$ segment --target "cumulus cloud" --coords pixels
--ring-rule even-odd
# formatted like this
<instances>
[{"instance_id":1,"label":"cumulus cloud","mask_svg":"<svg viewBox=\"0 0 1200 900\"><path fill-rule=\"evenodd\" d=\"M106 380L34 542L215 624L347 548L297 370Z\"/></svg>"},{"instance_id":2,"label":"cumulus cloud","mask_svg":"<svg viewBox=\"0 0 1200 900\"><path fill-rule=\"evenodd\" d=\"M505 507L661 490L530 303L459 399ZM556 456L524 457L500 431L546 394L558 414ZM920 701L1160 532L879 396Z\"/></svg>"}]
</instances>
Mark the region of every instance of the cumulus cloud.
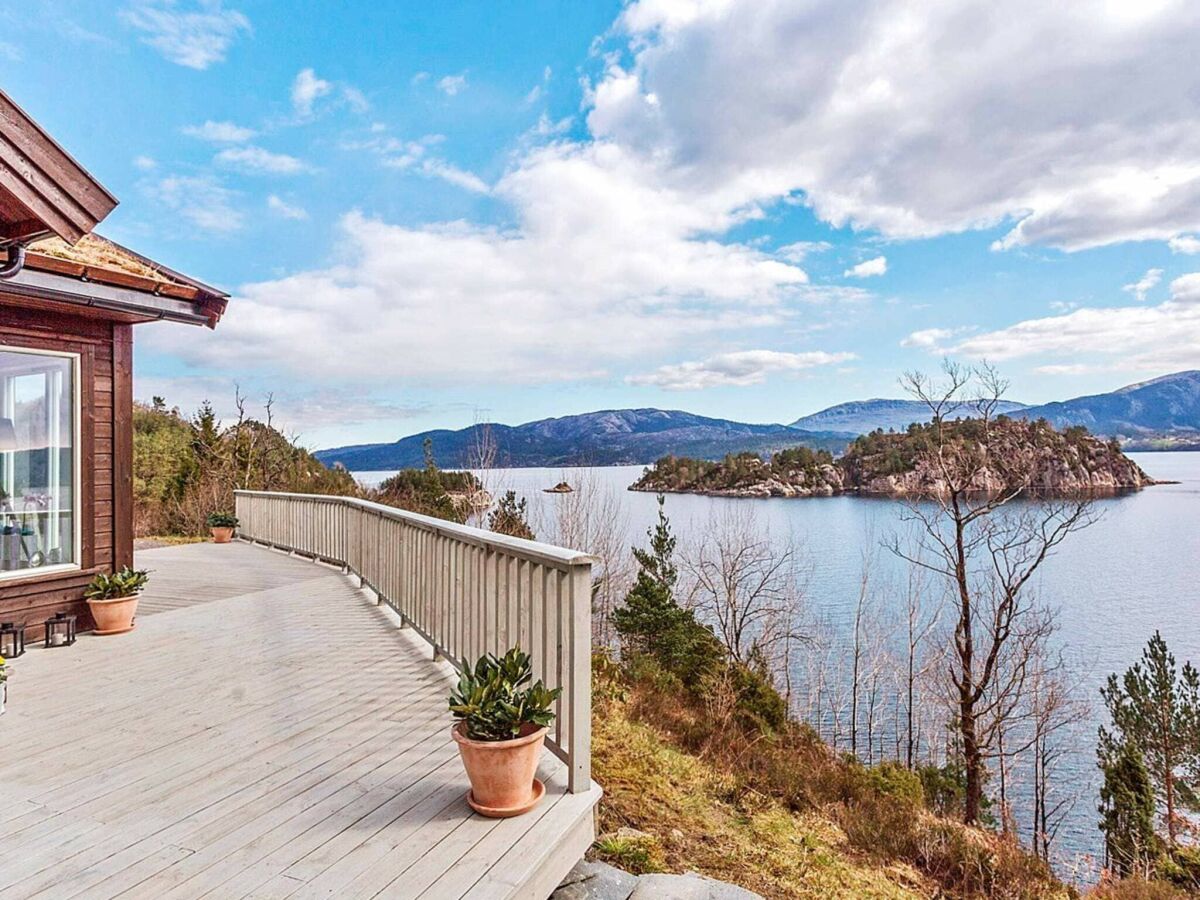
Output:
<instances>
[{"instance_id":1,"label":"cumulus cloud","mask_svg":"<svg viewBox=\"0 0 1200 900\"><path fill-rule=\"evenodd\" d=\"M304 68L298 73L293 83L291 94L291 99L294 111L299 118L307 119L312 117L315 103L332 92L333 86L330 82L316 76L314 69L310 68Z\"/></svg>"},{"instance_id":2,"label":"cumulus cloud","mask_svg":"<svg viewBox=\"0 0 1200 900\"><path fill-rule=\"evenodd\" d=\"M710 237L738 220L728 210L670 189L632 157L611 145L557 144L535 150L495 185L494 194L519 213L517 226L503 229L460 222L406 228L354 213L343 218L339 245L346 255L334 265L242 287L222 322L222 341L185 341L170 332L158 333L164 347L201 366L268 366L303 377L370 379L398 377L467 384L485 376L493 381L535 382L596 376L615 363L626 363L741 330L781 326L794 319L800 304L836 302L842 296L807 286L804 271L747 246L717 242Z\"/></svg>"},{"instance_id":3,"label":"cumulus cloud","mask_svg":"<svg viewBox=\"0 0 1200 900\"><path fill-rule=\"evenodd\" d=\"M310 167L300 159L286 154L272 152L257 146L230 147L219 152L214 159L219 163L244 172L283 175L294 175L309 171Z\"/></svg>"},{"instance_id":4,"label":"cumulus cloud","mask_svg":"<svg viewBox=\"0 0 1200 900\"><path fill-rule=\"evenodd\" d=\"M662 366L651 372L629 376L626 380L628 384L657 387L673 391L686 391L728 386L748 386L763 383L769 374L779 372L794 373L847 361L856 358L854 353L814 351L797 353L766 350L751 350L718 354L702 360Z\"/></svg>"},{"instance_id":5,"label":"cumulus cloud","mask_svg":"<svg viewBox=\"0 0 1200 900\"><path fill-rule=\"evenodd\" d=\"M864 261L848 269L843 273L844 277L864 278L868 277L884 275L887 271L887 261L885 256L879 256L874 258Z\"/></svg>"},{"instance_id":6,"label":"cumulus cloud","mask_svg":"<svg viewBox=\"0 0 1200 900\"><path fill-rule=\"evenodd\" d=\"M209 120L198 126L185 126L182 130L183 134L214 143L242 143L256 136L257 132L253 129L227 121L217 121Z\"/></svg>"},{"instance_id":7,"label":"cumulus cloud","mask_svg":"<svg viewBox=\"0 0 1200 900\"><path fill-rule=\"evenodd\" d=\"M230 46L240 34L251 30L250 22L241 12L223 7L221 0L201 0L197 3L180 3L175 0L142 0L125 8L121 14L123 20L143 34L142 41L155 49L170 62L201 71L215 63L223 61Z\"/></svg>"},{"instance_id":8,"label":"cumulus cloud","mask_svg":"<svg viewBox=\"0 0 1200 900\"><path fill-rule=\"evenodd\" d=\"M1200 367L1200 276L1199 272L1181 276L1170 282L1170 298L1160 304L1102 308L1082 307L1064 315L1022 321L1010 327L970 337L953 348L954 353L997 361L1033 356L1066 358L1060 365L1079 365L1087 363L1093 357L1119 363L1122 368L1157 371Z\"/></svg>"},{"instance_id":9,"label":"cumulus cloud","mask_svg":"<svg viewBox=\"0 0 1200 900\"><path fill-rule=\"evenodd\" d=\"M1036 243L1072 250L1129 240L1168 239L1200 229L1200 70L1193 66L1200 6L1174 1L1134 5L1091 0L1063 5L1023 0L1001 6L981 0L912 5L901 0L875 0L853 5L824 0L809 3L639 0L624 8L618 30L630 40L632 63L612 66L592 87L590 125L597 136L674 162L696 189L718 193L730 207L765 203L799 191L820 218L836 226L877 229L888 237L912 238L1011 223L997 250Z\"/></svg>"},{"instance_id":10,"label":"cumulus cloud","mask_svg":"<svg viewBox=\"0 0 1200 900\"><path fill-rule=\"evenodd\" d=\"M1163 268L1151 268L1137 281L1123 286L1122 290L1133 295L1140 302L1145 302L1148 292L1160 282L1163 274Z\"/></svg>"},{"instance_id":11,"label":"cumulus cloud","mask_svg":"<svg viewBox=\"0 0 1200 900\"><path fill-rule=\"evenodd\" d=\"M308 213L304 208L297 205L291 204L276 195L272 194L267 197L267 205L268 209L283 218L291 220L304 220L308 218Z\"/></svg>"}]
</instances>

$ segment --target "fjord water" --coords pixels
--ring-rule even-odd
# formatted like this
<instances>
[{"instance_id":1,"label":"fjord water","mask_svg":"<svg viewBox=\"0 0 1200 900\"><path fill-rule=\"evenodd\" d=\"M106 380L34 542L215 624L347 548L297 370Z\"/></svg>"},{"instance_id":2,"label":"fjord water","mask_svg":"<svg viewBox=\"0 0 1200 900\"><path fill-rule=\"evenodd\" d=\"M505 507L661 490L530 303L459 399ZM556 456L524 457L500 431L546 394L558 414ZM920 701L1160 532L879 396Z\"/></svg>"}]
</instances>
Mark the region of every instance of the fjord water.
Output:
<instances>
[{"instance_id":1,"label":"fjord water","mask_svg":"<svg viewBox=\"0 0 1200 900\"><path fill-rule=\"evenodd\" d=\"M1100 853L1101 845L1097 828L1098 776L1095 763L1095 730L1105 717L1098 690L1110 672L1121 672L1137 660L1149 636L1160 630L1181 665L1186 658L1200 665L1200 453L1171 452L1130 454L1153 479L1178 481L1096 501L1103 515L1098 523L1070 537L1043 568L1033 587L1039 600L1057 610L1061 644L1092 712L1060 773L1062 793L1078 791L1079 797L1057 840L1060 859ZM829 621L836 632L848 634L859 587L864 549L876 547L877 582L884 584L905 565L879 546L890 536L905 533L904 505L892 500L849 497L754 500L668 494L665 507L682 544L699 532L722 505L749 506L774 539L793 539L801 549L806 568L805 597L811 613ZM654 495L625 490L642 472L640 465L583 469L513 469L488 472L484 480L492 493L512 489L529 500L534 530L547 535L554 504L563 502L562 496L542 491L562 480L577 486L582 480L612 491L628 515L629 542L641 543L657 512ZM355 473L365 484L377 483L390 472ZM1027 835L1027 815L1018 824Z\"/></svg>"}]
</instances>

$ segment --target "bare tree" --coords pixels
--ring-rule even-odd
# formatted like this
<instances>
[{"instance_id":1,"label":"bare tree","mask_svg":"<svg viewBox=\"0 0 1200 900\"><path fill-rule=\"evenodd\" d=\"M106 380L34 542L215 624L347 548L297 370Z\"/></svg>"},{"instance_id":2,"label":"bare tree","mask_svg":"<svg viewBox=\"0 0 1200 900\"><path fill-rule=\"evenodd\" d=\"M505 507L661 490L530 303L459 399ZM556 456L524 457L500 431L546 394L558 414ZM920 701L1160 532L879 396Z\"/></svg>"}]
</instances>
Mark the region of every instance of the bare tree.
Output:
<instances>
[{"instance_id":1,"label":"bare tree","mask_svg":"<svg viewBox=\"0 0 1200 900\"><path fill-rule=\"evenodd\" d=\"M972 824L979 820L987 758L994 750L999 731L1017 706L1028 672L1029 652L1045 639L1045 627L1025 590L1033 575L1066 537L1097 519L1089 498L1048 499L1035 503L1013 503L1030 489L1034 464L1029 454L1001 447L994 416L1007 385L989 366L968 369L946 362L941 382L913 372L903 378L908 392L926 404L931 415L927 446L917 451L917 465L925 480L925 489L907 505L905 516L919 531L916 549L893 542L892 551L945 580L954 595L955 617L948 674L953 693L965 772L964 822ZM962 414L965 408L974 420L967 435L947 417Z\"/></svg>"},{"instance_id":2,"label":"bare tree","mask_svg":"<svg viewBox=\"0 0 1200 900\"><path fill-rule=\"evenodd\" d=\"M789 541L778 546L747 507L729 507L716 511L682 555L682 570L689 586L685 597L705 622L711 624L732 658L747 665L760 658L775 676L783 676L795 645L805 639L801 624L803 598L797 546Z\"/></svg>"},{"instance_id":3,"label":"bare tree","mask_svg":"<svg viewBox=\"0 0 1200 900\"><path fill-rule=\"evenodd\" d=\"M534 531L556 545L582 550L598 558L600 562L593 570L593 639L602 646L614 646L615 632L611 622L611 614L627 593L633 578L633 568L629 551L629 519L620 497L612 487L602 482L592 470L580 468L561 475L559 480L569 482L572 492L546 495L549 504L543 507Z\"/></svg>"}]
</instances>

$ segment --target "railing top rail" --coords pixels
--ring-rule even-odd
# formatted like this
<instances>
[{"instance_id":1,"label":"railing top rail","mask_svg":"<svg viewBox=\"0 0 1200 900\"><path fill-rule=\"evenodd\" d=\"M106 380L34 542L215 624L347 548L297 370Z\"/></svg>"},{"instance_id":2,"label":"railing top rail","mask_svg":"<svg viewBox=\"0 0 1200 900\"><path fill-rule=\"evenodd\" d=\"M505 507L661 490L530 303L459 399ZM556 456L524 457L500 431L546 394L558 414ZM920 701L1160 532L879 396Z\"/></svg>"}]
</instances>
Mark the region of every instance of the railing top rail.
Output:
<instances>
[{"instance_id":1,"label":"railing top rail","mask_svg":"<svg viewBox=\"0 0 1200 900\"><path fill-rule=\"evenodd\" d=\"M580 566L598 563L597 557L578 551L501 534L428 516L365 500L343 496L248 490L235 490L236 495L256 497L276 497L308 500L355 507L389 518L402 521L451 538L560 566Z\"/></svg>"}]
</instances>

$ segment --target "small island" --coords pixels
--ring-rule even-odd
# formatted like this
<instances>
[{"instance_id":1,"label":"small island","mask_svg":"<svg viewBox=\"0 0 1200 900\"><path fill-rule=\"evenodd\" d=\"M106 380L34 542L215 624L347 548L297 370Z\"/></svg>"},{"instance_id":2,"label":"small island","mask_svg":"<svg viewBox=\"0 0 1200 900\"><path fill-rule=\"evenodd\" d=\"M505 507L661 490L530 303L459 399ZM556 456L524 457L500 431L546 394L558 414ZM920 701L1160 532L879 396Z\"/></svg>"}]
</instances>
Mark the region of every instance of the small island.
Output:
<instances>
[{"instance_id":1,"label":"small island","mask_svg":"<svg viewBox=\"0 0 1200 900\"><path fill-rule=\"evenodd\" d=\"M764 458L752 452L728 455L718 462L668 456L657 461L628 489L660 493L688 493L749 498L830 496L849 494L884 496L934 496L946 492L928 452L934 445L934 424L913 424L904 432L876 432L856 438L837 459L825 450L793 447ZM1042 495L1097 494L1136 490L1155 483L1114 441L1098 439L1081 426L1058 431L1044 420L1031 421L1001 417L991 421L965 419L942 423L948 446L961 453L983 453L986 427L987 451L997 461L980 466L976 479L979 492L997 492L1022 487ZM1014 471L1022 473L1019 485L1012 482Z\"/></svg>"},{"instance_id":2,"label":"small island","mask_svg":"<svg viewBox=\"0 0 1200 900\"><path fill-rule=\"evenodd\" d=\"M561 481L550 488L543 489L543 492L550 493L564 494L573 492L573 489L567 481Z\"/></svg>"}]
</instances>

